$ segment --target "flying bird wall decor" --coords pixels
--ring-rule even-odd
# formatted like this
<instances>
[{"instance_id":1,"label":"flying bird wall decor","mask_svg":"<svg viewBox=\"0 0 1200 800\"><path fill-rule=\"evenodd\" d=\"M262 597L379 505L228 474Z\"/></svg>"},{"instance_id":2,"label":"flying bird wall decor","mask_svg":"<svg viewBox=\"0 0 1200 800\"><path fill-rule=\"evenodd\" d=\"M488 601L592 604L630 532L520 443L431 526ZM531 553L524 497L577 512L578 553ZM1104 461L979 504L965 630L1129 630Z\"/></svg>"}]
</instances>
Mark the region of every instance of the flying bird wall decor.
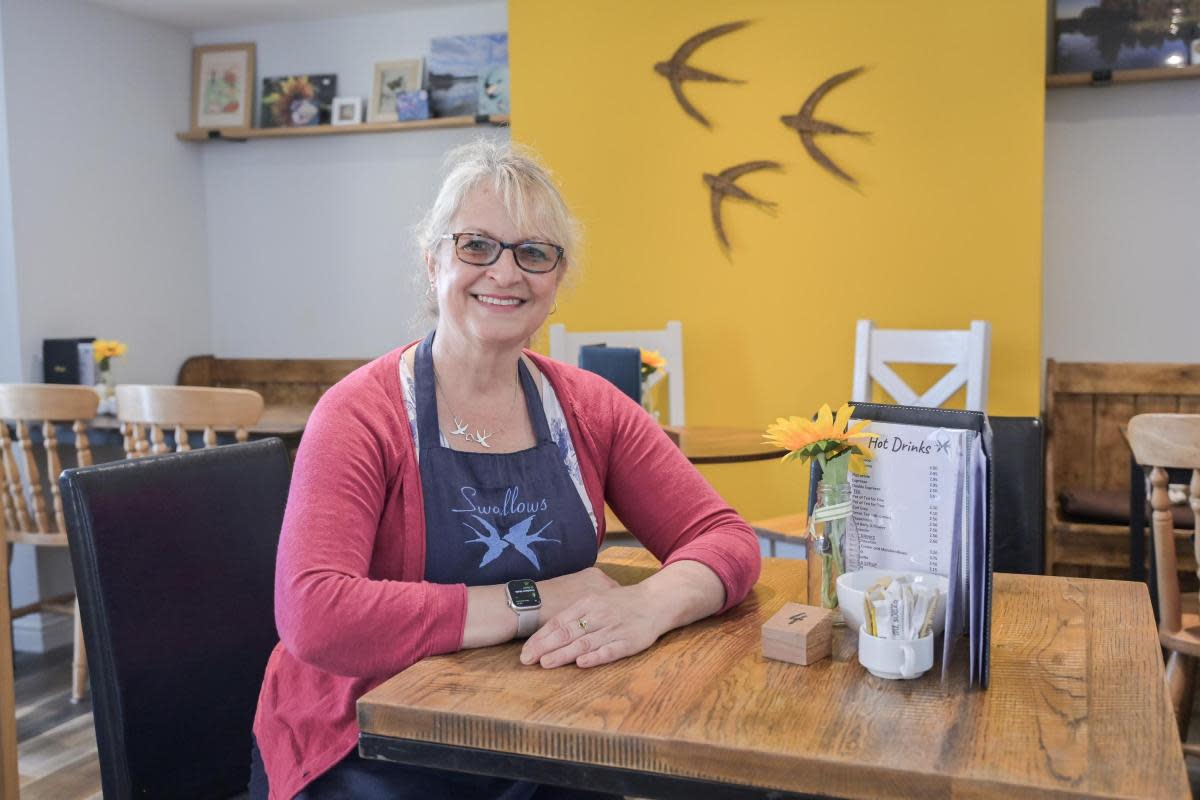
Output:
<instances>
[{"instance_id":1,"label":"flying bird wall decor","mask_svg":"<svg viewBox=\"0 0 1200 800\"><path fill-rule=\"evenodd\" d=\"M857 187L857 181L842 169L817 146L814 140L815 135L847 135L861 137L869 136L868 132L851 130L836 124L816 119L814 115L817 106L827 93L839 85L863 72L865 68L860 66L834 75L822 83L808 96L797 114L781 116L780 119L784 125L796 130L806 151L815 162L831 173Z\"/></svg>"},{"instance_id":2,"label":"flying bird wall decor","mask_svg":"<svg viewBox=\"0 0 1200 800\"><path fill-rule=\"evenodd\" d=\"M709 41L745 27L751 21L743 20L712 27L689 38L678 48L668 61L656 63L653 68L656 73L666 78L676 99L685 112L707 128L711 128L710 122L697 110L683 93L682 82L687 81L698 81L741 84L745 81L729 78L689 66L686 62L698 48Z\"/></svg>"},{"instance_id":3,"label":"flying bird wall decor","mask_svg":"<svg viewBox=\"0 0 1200 800\"><path fill-rule=\"evenodd\" d=\"M765 169L781 170L783 166L773 161L762 160L742 163L728 168L715 175L707 173L703 173L703 180L710 190L710 203L712 223L722 247L728 252L730 245L723 226L721 212L722 201L728 197L744 200L764 209L774 209L777 204L756 197L735 184L735 180L748 173Z\"/></svg>"}]
</instances>

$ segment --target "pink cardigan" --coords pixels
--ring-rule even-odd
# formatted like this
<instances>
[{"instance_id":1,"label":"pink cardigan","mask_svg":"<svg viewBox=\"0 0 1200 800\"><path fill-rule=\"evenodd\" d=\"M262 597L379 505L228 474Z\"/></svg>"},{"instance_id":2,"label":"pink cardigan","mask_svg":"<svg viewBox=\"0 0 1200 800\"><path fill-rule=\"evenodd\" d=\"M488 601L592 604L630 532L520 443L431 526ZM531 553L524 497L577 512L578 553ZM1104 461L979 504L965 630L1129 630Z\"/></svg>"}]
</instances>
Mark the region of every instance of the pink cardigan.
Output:
<instances>
[{"instance_id":1,"label":"pink cardigan","mask_svg":"<svg viewBox=\"0 0 1200 800\"><path fill-rule=\"evenodd\" d=\"M270 780L271 798L290 798L357 747L356 699L425 656L458 651L465 630L467 587L423 582L425 533L420 475L398 375L401 347L356 370L324 394L309 421L297 456L279 546L275 584L275 617L281 640L269 657L253 729ZM591 504L599 512L606 501L643 543L664 564L686 559L704 563L718 575L726 590L725 610L741 602L760 575L759 545L750 527L723 501L647 414L601 377L528 352L555 391L565 414Z\"/></svg>"}]
</instances>

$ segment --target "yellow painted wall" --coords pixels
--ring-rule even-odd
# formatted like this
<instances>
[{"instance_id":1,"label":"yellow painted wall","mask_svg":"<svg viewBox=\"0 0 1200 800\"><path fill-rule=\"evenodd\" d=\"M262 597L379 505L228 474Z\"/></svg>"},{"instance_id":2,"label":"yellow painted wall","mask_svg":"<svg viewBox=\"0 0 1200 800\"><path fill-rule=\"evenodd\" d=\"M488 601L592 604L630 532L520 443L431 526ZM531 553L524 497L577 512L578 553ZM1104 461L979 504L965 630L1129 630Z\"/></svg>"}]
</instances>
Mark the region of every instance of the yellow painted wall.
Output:
<instances>
[{"instance_id":1,"label":"yellow painted wall","mask_svg":"<svg viewBox=\"0 0 1200 800\"><path fill-rule=\"evenodd\" d=\"M509 0L513 138L536 148L555 172L587 235L579 272L553 320L581 330L657 327L672 318L684 321L688 423L764 427L778 415L809 414L822 402L840 403L850 392L855 319L870 318L885 327L964 328L972 318L992 322L990 410L993 414L1036 414L1039 406L1045 5L1043 1L843 0ZM801 469L769 463L706 467L705 476L750 519L800 509ZM805 97L828 76L863 64L869 70L828 94L817 117L872 133L870 140L824 136L817 143L861 184L857 191L817 167L778 116L796 113ZM742 85L689 83L684 91L714 125L710 132L685 115L652 67L695 32L736 19L752 19L752 25L702 46L691 65L747 81ZM728 201L723 215L733 251L723 256L714 236L702 174L758 158L783 162L784 174L762 172L741 179L742 188L780 205L775 215Z\"/></svg>"}]
</instances>

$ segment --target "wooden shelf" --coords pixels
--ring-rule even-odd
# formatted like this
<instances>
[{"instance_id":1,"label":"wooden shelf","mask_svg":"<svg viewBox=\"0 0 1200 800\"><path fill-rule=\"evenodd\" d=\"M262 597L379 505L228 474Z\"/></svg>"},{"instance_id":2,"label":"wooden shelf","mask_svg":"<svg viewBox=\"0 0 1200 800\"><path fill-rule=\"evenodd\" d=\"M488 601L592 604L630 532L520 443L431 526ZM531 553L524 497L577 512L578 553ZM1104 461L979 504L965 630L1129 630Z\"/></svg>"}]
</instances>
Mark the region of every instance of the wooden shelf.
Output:
<instances>
[{"instance_id":1,"label":"wooden shelf","mask_svg":"<svg viewBox=\"0 0 1200 800\"><path fill-rule=\"evenodd\" d=\"M493 115L489 117L460 116L401 122L367 123L348 125L322 125L299 127L261 128L227 128L211 130L203 129L176 133L180 141L201 142L216 140L242 141L251 139L304 137L372 133L383 133L433 129L459 128L481 126L507 126L510 117Z\"/></svg>"},{"instance_id":2,"label":"wooden shelf","mask_svg":"<svg viewBox=\"0 0 1200 800\"><path fill-rule=\"evenodd\" d=\"M1047 88L1063 88L1083 86L1105 86L1113 84L1200 78L1200 64L1190 66L1123 70L1054 74L1047 75L1046 84Z\"/></svg>"}]
</instances>

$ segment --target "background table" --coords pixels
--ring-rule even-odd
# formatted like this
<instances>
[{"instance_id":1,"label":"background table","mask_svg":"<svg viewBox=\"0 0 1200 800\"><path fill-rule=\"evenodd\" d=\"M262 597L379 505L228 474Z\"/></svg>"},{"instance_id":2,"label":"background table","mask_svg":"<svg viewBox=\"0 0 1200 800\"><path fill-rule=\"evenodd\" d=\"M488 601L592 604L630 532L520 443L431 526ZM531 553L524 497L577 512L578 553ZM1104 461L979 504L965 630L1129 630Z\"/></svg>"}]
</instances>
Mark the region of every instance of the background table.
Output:
<instances>
[{"instance_id":1,"label":"background table","mask_svg":"<svg viewBox=\"0 0 1200 800\"><path fill-rule=\"evenodd\" d=\"M639 795L665 797L783 797L796 792L849 797L1006 797L1088 796L1189 797L1181 747L1162 678L1162 661L1145 586L1132 583L1000 574L995 577L991 689L967 691L965 663L952 665L952 678L943 686L934 671L915 681L887 681L870 676L857 662L853 634L838 630L833 657L806 668L761 658L760 625L786 601L805 599L806 562L765 558L762 578L747 600L727 614L671 632L643 654L595 669L522 667L517 643L425 659L365 695L357 705L364 755ZM613 547L601 554L601 566L623 584L642 580L657 567L648 552Z\"/></svg>"},{"instance_id":2,"label":"background table","mask_svg":"<svg viewBox=\"0 0 1200 800\"><path fill-rule=\"evenodd\" d=\"M783 457L785 451L763 442L763 430L728 427L695 426L664 426L664 430L674 439L687 458L694 464L715 464L759 461Z\"/></svg>"}]
</instances>

